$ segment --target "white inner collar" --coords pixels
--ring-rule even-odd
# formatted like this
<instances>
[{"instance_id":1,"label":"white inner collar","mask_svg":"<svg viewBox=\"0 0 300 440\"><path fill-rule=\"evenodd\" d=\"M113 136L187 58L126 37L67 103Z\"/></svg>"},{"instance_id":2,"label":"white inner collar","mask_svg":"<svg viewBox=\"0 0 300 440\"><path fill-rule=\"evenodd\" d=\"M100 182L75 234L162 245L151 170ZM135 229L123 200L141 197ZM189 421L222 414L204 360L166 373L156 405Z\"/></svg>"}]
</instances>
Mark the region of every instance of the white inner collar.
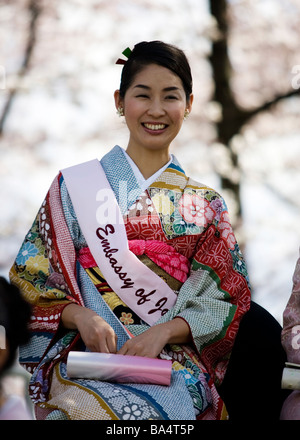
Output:
<instances>
[{"instance_id":1,"label":"white inner collar","mask_svg":"<svg viewBox=\"0 0 300 440\"><path fill-rule=\"evenodd\" d=\"M145 179L141 172L135 163L132 159L124 149L122 149L123 152L133 171L139 185L142 189L143 191L147 189L157 178L165 169L169 166L173 159L172 155L170 155L170 159L169 162L162 167L151 176L147 179Z\"/></svg>"}]
</instances>

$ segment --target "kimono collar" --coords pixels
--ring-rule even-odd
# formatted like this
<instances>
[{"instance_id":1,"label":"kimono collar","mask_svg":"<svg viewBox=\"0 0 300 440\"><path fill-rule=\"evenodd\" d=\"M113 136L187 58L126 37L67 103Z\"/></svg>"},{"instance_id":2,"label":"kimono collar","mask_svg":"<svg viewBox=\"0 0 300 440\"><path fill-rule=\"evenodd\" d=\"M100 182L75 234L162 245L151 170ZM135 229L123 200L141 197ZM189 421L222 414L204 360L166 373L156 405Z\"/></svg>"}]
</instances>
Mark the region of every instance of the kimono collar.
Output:
<instances>
[{"instance_id":1,"label":"kimono collar","mask_svg":"<svg viewBox=\"0 0 300 440\"><path fill-rule=\"evenodd\" d=\"M119 146L117 145L100 160L101 164L104 170L108 181L114 192L122 213L125 214L129 208L145 190L145 189L149 187L158 176L168 168L173 168L180 169L180 171L184 173L180 165L175 156L171 155L171 160L161 169L148 179L143 181L137 172L135 172L129 161L126 157L126 152Z\"/></svg>"},{"instance_id":2,"label":"kimono collar","mask_svg":"<svg viewBox=\"0 0 300 440\"><path fill-rule=\"evenodd\" d=\"M170 155L170 159L167 164L166 164L157 171L151 176L147 179L144 178L144 177L135 163L127 153L125 150L122 150L133 171L138 182L138 183L144 192L152 183L153 183L166 168L172 163L173 159L172 155Z\"/></svg>"}]
</instances>

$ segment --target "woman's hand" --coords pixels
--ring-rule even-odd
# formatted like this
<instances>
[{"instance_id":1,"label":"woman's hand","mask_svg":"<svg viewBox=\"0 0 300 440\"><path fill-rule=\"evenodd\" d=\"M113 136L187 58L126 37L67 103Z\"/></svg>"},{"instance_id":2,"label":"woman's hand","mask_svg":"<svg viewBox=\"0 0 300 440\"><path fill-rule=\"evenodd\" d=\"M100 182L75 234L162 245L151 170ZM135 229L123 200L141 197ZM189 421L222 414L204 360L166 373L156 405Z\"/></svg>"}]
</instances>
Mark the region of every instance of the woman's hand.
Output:
<instances>
[{"instance_id":1,"label":"woman's hand","mask_svg":"<svg viewBox=\"0 0 300 440\"><path fill-rule=\"evenodd\" d=\"M137 356L141 356L155 358L158 356L166 344L167 340L161 332L160 326L153 326L140 335L134 337L126 342L118 352L118 354Z\"/></svg>"},{"instance_id":2,"label":"woman's hand","mask_svg":"<svg viewBox=\"0 0 300 440\"><path fill-rule=\"evenodd\" d=\"M112 353L116 353L117 347L117 337L111 326L102 318L93 311L87 308L74 304L70 304L63 310L62 317L62 322L65 327L71 329L76 329L80 332L81 337L87 348L93 352Z\"/></svg>"},{"instance_id":3,"label":"woman's hand","mask_svg":"<svg viewBox=\"0 0 300 440\"><path fill-rule=\"evenodd\" d=\"M171 321L151 327L143 333L127 341L118 352L118 354L149 357L156 358L162 351L166 344L171 343L186 343L191 340L190 329L187 323L182 318L176 318Z\"/></svg>"}]
</instances>

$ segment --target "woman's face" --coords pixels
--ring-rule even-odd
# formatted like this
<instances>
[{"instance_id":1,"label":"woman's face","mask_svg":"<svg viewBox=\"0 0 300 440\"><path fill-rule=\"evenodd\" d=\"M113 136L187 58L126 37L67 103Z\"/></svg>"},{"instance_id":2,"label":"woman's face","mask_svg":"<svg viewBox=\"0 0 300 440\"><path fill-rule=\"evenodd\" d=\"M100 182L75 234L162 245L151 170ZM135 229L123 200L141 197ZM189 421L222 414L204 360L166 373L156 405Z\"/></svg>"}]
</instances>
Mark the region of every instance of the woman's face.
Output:
<instances>
[{"instance_id":1,"label":"woman's face","mask_svg":"<svg viewBox=\"0 0 300 440\"><path fill-rule=\"evenodd\" d=\"M192 95L188 104L186 100L186 95L180 78L170 70L164 67L154 64L147 66L135 76L134 80L128 89L122 101L117 90L115 96L116 107L123 106L125 118L130 134L128 149L139 151L142 149L161 150L168 150L169 146L180 130L186 110L190 111L192 104Z\"/></svg>"}]
</instances>

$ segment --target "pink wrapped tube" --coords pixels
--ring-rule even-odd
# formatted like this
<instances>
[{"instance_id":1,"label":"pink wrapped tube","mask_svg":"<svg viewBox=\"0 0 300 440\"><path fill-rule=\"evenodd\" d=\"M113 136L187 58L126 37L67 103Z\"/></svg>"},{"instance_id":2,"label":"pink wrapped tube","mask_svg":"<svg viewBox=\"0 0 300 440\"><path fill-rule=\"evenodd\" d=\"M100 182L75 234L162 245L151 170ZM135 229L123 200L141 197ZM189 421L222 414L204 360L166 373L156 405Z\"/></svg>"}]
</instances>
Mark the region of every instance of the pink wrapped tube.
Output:
<instances>
[{"instance_id":1,"label":"pink wrapped tube","mask_svg":"<svg viewBox=\"0 0 300 440\"><path fill-rule=\"evenodd\" d=\"M172 361L154 358L135 356L102 353L82 352L71 351L68 356L67 363L67 375L71 378L98 379L99 380L124 383L144 383L170 386L171 377Z\"/></svg>"}]
</instances>

